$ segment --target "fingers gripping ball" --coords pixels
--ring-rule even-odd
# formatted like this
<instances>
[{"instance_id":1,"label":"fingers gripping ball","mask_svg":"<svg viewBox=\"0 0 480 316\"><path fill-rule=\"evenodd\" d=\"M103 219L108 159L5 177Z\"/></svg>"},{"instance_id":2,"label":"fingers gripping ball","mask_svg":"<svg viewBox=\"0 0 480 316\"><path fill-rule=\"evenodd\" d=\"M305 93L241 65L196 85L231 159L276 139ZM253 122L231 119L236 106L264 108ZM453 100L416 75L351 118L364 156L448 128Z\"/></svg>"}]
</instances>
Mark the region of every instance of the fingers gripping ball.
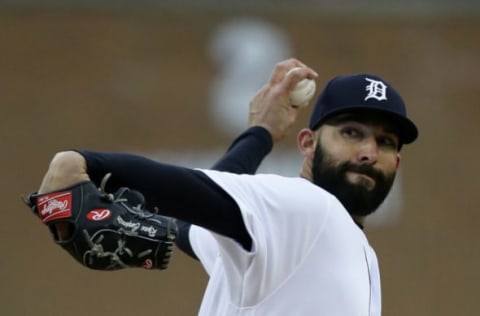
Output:
<instances>
[{"instance_id":1,"label":"fingers gripping ball","mask_svg":"<svg viewBox=\"0 0 480 316\"><path fill-rule=\"evenodd\" d=\"M309 102L312 98L315 93L316 89L316 84L314 80L307 78L301 80L290 94L290 101L291 105L298 106L308 106ZM299 67L294 67L287 72L287 76L292 72L301 68Z\"/></svg>"},{"instance_id":2,"label":"fingers gripping ball","mask_svg":"<svg viewBox=\"0 0 480 316\"><path fill-rule=\"evenodd\" d=\"M88 181L57 191L39 195L33 194L25 201L32 209L37 216L50 228L55 242L63 248L77 261L88 268L99 270L116 270L133 267L139 267L147 269L166 269L168 265L177 233L176 225L171 218L158 215L143 209L143 197L139 192L122 187L113 194L106 193L103 188L97 188L92 182ZM65 240L59 232L58 228L60 223L69 227L69 234Z\"/></svg>"}]
</instances>

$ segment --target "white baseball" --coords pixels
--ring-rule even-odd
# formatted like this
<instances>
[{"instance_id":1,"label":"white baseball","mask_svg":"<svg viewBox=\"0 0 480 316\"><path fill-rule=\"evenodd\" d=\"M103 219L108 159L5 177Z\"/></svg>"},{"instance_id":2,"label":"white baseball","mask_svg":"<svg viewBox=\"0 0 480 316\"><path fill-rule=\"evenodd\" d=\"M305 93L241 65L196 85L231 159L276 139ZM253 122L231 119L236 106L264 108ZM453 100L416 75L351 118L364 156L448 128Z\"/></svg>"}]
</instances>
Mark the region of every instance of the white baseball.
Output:
<instances>
[{"instance_id":1,"label":"white baseball","mask_svg":"<svg viewBox=\"0 0 480 316\"><path fill-rule=\"evenodd\" d=\"M305 78L298 83L290 95L290 104L297 106L307 106L309 102L315 93L316 89L316 85L315 81L311 79ZM286 75L295 70L300 69L300 67L294 67L288 71Z\"/></svg>"}]
</instances>

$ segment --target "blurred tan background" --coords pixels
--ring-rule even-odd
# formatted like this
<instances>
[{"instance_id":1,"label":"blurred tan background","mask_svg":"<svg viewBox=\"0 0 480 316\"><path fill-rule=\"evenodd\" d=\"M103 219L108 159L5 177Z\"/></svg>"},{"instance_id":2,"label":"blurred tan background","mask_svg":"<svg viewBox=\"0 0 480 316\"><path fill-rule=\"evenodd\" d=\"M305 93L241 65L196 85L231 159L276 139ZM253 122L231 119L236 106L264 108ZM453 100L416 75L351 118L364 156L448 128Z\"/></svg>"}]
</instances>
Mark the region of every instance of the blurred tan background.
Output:
<instances>
[{"instance_id":1,"label":"blurred tan background","mask_svg":"<svg viewBox=\"0 0 480 316\"><path fill-rule=\"evenodd\" d=\"M221 128L212 114L212 85L231 60L219 66L212 56L212 40L223 24L240 17L252 17L278 27L288 39L288 45L281 50L300 59L320 72L319 87L336 74L366 71L381 75L399 89L407 102L409 113L419 127L420 137L416 143L403 149L401 212L390 222L367 227L366 232L379 257L382 278L384 315L479 315L480 272L479 219L480 91L478 77L480 70L480 14L469 7L438 10L421 7L411 11L359 7L354 10L342 1L343 6L293 10L289 5L276 10L271 8L209 9L153 6L77 6L5 5L0 7L0 129L3 217L0 226L0 316L119 315L196 315L207 279L199 264L177 251L167 272L132 270L109 273L90 271L77 264L52 242L48 232L21 202L20 196L37 188L52 156L56 151L69 148L140 152L162 159L204 159L208 165L229 145L234 135ZM306 112L287 140L274 150L272 158L295 148L295 134L308 121ZM240 43L237 49L249 60ZM278 52L274 46L269 57ZM239 116L246 117L246 109Z\"/></svg>"}]
</instances>

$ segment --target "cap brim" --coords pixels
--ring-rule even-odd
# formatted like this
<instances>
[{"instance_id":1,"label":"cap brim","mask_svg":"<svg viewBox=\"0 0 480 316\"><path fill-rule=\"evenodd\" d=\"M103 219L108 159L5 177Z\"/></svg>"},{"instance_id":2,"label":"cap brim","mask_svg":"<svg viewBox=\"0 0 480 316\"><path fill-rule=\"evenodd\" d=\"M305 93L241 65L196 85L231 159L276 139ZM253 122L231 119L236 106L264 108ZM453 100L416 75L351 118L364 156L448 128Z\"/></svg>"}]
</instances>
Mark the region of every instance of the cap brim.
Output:
<instances>
[{"instance_id":1,"label":"cap brim","mask_svg":"<svg viewBox=\"0 0 480 316\"><path fill-rule=\"evenodd\" d=\"M418 130L414 123L409 119L405 117L392 113L387 114L391 114L394 119L397 123L397 125L399 128L400 139L401 143L405 144L409 144L413 142L417 139L418 135Z\"/></svg>"},{"instance_id":2,"label":"cap brim","mask_svg":"<svg viewBox=\"0 0 480 316\"><path fill-rule=\"evenodd\" d=\"M333 117L339 114L352 111L352 112L359 111L371 111L379 113L386 116L390 118L398 131L399 136L401 144L409 144L413 142L417 139L418 135L418 130L415 124L411 120L406 117L390 111L383 109L385 108L365 107L360 106L350 106L339 108L337 108L329 113L325 113L323 119L315 125L318 126L324 122L328 119Z\"/></svg>"}]
</instances>

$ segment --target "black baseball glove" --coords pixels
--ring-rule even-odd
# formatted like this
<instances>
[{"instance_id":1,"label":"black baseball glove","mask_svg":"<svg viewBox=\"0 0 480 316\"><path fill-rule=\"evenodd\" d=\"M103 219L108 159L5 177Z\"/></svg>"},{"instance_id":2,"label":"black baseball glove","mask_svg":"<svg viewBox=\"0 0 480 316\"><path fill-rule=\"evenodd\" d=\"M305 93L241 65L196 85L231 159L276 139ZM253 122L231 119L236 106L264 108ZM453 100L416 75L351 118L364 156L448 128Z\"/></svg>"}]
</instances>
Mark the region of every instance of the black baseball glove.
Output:
<instances>
[{"instance_id":1,"label":"black baseball glove","mask_svg":"<svg viewBox=\"0 0 480 316\"><path fill-rule=\"evenodd\" d=\"M24 201L42 221L50 228L55 242L67 251L80 263L89 268L99 270L117 270L130 267L142 267L148 269L166 269L172 253L174 241L177 235L177 229L173 219L155 214L143 209L144 202L143 195L137 191L126 188L121 188L114 194L109 194L104 191L104 183L98 189L93 182L87 181L58 191L41 194L33 193ZM68 236L65 240L59 233L57 225L62 225L68 232Z\"/></svg>"}]
</instances>

